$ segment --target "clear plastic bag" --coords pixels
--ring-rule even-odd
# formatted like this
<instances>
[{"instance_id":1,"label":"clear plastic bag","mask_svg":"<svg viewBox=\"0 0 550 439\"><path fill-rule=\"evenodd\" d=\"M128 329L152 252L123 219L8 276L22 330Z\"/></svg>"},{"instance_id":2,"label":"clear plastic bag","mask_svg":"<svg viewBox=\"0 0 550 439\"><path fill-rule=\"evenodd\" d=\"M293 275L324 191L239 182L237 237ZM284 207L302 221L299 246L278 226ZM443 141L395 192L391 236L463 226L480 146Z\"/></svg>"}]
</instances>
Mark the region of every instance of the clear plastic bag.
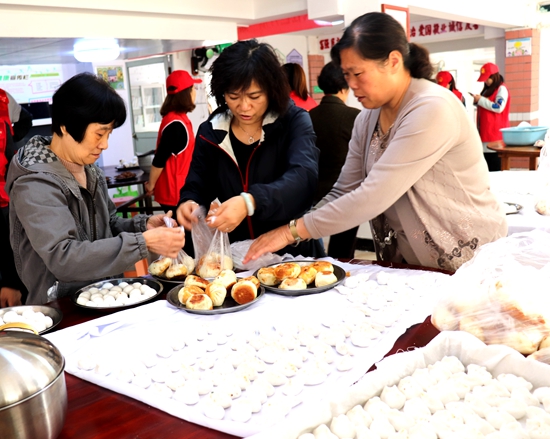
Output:
<instances>
[{"instance_id":1,"label":"clear plastic bag","mask_svg":"<svg viewBox=\"0 0 550 439\"><path fill-rule=\"evenodd\" d=\"M550 333L550 234L541 230L515 234L482 246L472 260L460 267L444 286L444 295L436 305L432 314L432 323L440 330L461 330L472 333L487 344L503 344L511 347L524 354L530 354L538 350L541 343Z\"/></svg>"},{"instance_id":2,"label":"clear plastic bag","mask_svg":"<svg viewBox=\"0 0 550 439\"><path fill-rule=\"evenodd\" d=\"M172 258L161 256L149 265L149 273L155 276L166 278L168 280L184 280L186 276L192 274L195 267L195 262L182 248L176 258ZM169 217L164 217L164 220L167 227L172 227L172 222Z\"/></svg>"},{"instance_id":3,"label":"clear plastic bag","mask_svg":"<svg viewBox=\"0 0 550 439\"><path fill-rule=\"evenodd\" d=\"M206 279L213 278L219 275L221 271L226 269L233 270L233 264L230 244L229 241L228 234L216 230L213 236L207 252L199 258L196 267L197 274Z\"/></svg>"},{"instance_id":4,"label":"clear plastic bag","mask_svg":"<svg viewBox=\"0 0 550 439\"><path fill-rule=\"evenodd\" d=\"M206 222L206 207L200 206L191 214L197 218L197 222L192 222L192 226L191 233L195 255L195 262L199 261L201 257L207 253L211 243L215 231L209 227Z\"/></svg>"},{"instance_id":5,"label":"clear plastic bag","mask_svg":"<svg viewBox=\"0 0 550 439\"><path fill-rule=\"evenodd\" d=\"M267 253L261 256L257 259L253 261L249 261L246 265L242 263L244 257L247 253L254 240L246 240L231 243L231 249L235 268L245 271L252 270L254 271L262 267L265 267L269 265L279 263L283 261L284 257L273 253Z\"/></svg>"},{"instance_id":6,"label":"clear plastic bag","mask_svg":"<svg viewBox=\"0 0 550 439\"><path fill-rule=\"evenodd\" d=\"M212 229L207 225L206 218L206 209L202 206L195 210L193 214L197 217L198 221L193 223L191 232L192 236L195 253L196 273L203 278L211 278L215 277L224 269L233 269L233 264L228 234Z\"/></svg>"}]
</instances>

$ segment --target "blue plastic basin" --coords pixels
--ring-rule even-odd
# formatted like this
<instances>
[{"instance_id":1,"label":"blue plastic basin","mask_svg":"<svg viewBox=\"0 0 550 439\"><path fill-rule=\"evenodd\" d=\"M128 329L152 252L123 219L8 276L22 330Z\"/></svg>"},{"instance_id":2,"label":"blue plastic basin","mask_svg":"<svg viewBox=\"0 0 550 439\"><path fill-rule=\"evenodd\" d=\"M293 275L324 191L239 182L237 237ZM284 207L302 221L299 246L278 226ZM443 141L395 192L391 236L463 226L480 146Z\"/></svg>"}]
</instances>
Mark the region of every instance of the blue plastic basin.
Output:
<instances>
[{"instance_id":1,"label":"blue plastic basin","mask_svg":"<svg viewBox=\"0 0 550 439\"><path fill-rule=\"evenodd\" d=\"M534 144L538 140L544 140L548 127L544 126L528 126L526 127L513 127L500 129L503 136L503 142L507 145L518 145L529 146Z\"/></svg>"}]
</instances>

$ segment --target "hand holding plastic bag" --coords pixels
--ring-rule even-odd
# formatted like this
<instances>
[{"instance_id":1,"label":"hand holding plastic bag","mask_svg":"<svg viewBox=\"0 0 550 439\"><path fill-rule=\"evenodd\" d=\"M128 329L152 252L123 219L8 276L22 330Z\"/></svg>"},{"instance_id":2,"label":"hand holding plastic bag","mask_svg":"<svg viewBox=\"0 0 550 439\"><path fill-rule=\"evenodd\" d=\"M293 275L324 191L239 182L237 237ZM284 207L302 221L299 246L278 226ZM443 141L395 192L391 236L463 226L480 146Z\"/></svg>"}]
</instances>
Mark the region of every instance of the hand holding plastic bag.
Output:
<instances>
[{"instance_id":1,"label":"hand holding plastic bag","mask_svg":"<svg viewBox=\"0 0 550 439\"><path fill-rule=\"evenodd\" d=\"M188 275L192 273L195 267L194 260L181 248L176 258L172 258L161 256L150 264L149 269L150 274L170 280L183 280ZM166 216L163 218L167 228L173 227L173 221L168 217Z\"/></svg>"},{"instance_id":2,"label":"hand holding plastic bag","mask_svg":"<svg viewBox=\"0 0 550 439\"><path fill-rule=\"evenodd\" d=\"M198 275L204 278L211 278L215 277L224 269L233 269L233 264L228 234L212 229L207 225L206 218L206 209L202 206L194 211L193 215L197 215L198 221L193 223L191 232L195 251L196 271Z\"/></svg>"},{"instance_id":3,"label":"hand holding plastic bag","mask_svg":"<svg viewBox=\"0 0 550 439\"><path fill-rule=\"evenodd\" d=\"M544 339L550 335L550 234L540 230L524 233L519 233L482 246L472 260L460 267L444 286L445 290L442 297L432 313L432 323L440 330L460 330L472 333L487 344L503 344L511 347L524 354L530 354L538 350Z\"/></svg>"}]
</instances>

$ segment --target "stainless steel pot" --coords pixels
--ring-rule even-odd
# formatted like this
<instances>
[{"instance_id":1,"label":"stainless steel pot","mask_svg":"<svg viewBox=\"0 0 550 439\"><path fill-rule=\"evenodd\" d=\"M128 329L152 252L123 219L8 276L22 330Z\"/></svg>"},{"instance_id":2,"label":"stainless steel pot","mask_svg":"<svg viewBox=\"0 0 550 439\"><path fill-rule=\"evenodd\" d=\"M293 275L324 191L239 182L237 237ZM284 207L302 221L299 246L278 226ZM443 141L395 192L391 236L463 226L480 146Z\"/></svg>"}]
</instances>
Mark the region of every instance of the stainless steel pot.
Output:
<instances>
[{"instance_id":1,"label":"stainless steel pot","mask_svg":"<svg viewBox=\"0 0 550 439\"><path fill-rule=\"evenodd\" d=\"M58 437L64 425L67 408L67 393L64 372L65 361L59 350L44 337L31 333L20 331L0 331L0 431L0 438L5 439L54 439Z\"/></svg>"}]
</instances>

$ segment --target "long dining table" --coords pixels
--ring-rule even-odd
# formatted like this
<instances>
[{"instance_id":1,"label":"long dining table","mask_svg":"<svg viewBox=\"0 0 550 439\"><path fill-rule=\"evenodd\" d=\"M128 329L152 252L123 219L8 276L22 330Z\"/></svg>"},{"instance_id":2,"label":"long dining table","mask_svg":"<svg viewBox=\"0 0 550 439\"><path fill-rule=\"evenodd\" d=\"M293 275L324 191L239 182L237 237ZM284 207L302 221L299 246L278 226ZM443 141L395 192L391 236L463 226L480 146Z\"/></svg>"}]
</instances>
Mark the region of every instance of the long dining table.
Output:
<instances>
[{"instance_id":1,"label":"long dining table","mask_svg":"<svg viewBox=\"0 0 550 439\"><path fill-rule=\"evenodd\" d=\"M182 439L227 439L237 437L219 431L185 421L148 405L144 403L81 379L65 372L65 376L68 396L68 407L64 427L58 439L123 439L127 438L152 439L160 438L167 439L175 438ZM424 347L440 332L431 324L429 316L424 322L410 327L396 342L393 347L386 355L390 355L402 350L406 350L412 347ZM46 304L62 310L63 318L55 330L59 330L91 320L98 317L97 312L76 306L70 298L63 298ZM391 268L400 268L450 273L445 271L403 264L383 263L374 261L353 260L345 262L361 265L375 264ZM162 293L155 300L166 299L166 292L170 289L165 287Z\"/></svg>"}]
</instances>

